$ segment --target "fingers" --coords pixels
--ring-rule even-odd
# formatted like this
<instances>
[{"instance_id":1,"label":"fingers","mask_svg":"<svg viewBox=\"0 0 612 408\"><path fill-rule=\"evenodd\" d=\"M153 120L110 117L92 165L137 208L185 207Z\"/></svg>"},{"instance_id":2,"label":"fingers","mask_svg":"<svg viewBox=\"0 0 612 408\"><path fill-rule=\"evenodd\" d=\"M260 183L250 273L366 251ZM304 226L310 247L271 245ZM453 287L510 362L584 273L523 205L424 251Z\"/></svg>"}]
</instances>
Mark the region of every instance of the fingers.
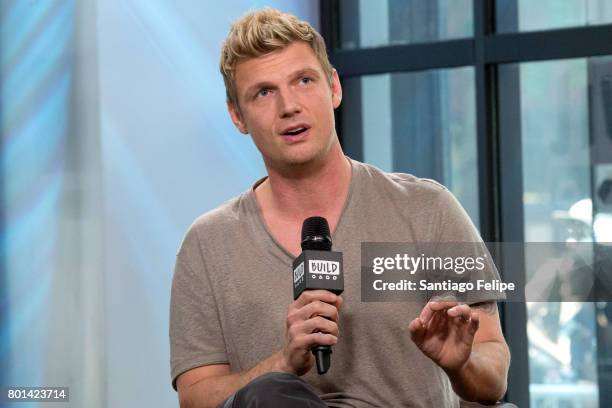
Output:
<instances>
[{"instance_id":1,"label":"fingers","mask_svg":"<svg viewBox=\"0 0 612 408\"><path fill-rule=\"evenodd\" d=\"M337 308L333 305L328 304L323 302L319 300L317 300L303 307L300 311L300 315L307 319L316 316L321 316L329 319L337 323L339 319L339 313Z\"/></svg>"},{"instance_id":2,"label":"fingers","mask_svg":"<svg viewBox=\"0 0 612 408\"><path fill-rule=\"evenodd\" d=\"M300 349L308 349L315 345L331 345L336 344L338 338L339 332L338 326L335 322L320 316L318 316L299 322L295 323L288 328L287 333L288 338L291 348Z\"/></svg>"},{"instance_id":3,"label":"fingers","mask_svg":"<svg viewBox=\"0 0 612 408\"><path fill-rule=\"evenodd\" d=\"M474 335L478 329L479 327L479 316L477 313L473 312L472 311L471 316L469 330L470 335Z\"/></svg>"},{"instance_id":4,"label":"fingers","mask_svg":"<svg viewBox=\"0 0 612 408\"><path fill-rule=\"evenodd\" d=\"M422 323L420 318L416 318L410 322L408 328L412 341L419 346L422 344L424 337L426 333L426 329Z\"/></svg>"},{"instance_id":5,"label":"fingers","mask_svg":"<svg viewBox=\"0 0 612 408\"><path fill-rule=\"evenodd\" d=\"M342 304L342 298L326 290L313 290L311 291L306 291L294 302L289 307L287 317L287 334L290 342L293 343L293 347L307 347L316 344L335 344L339 333L338 325L339 317L338 309Z\"/></svg>"},{"instance_id":6,"label":"fingers","mask_svg":"<svg viewBox=\"0 0 612 408\"><path fill-rule=\"evenodd\" d=\"M301 308L306 305L316 300L319 300L325 303L332 304L338 308L342 302L341 297L329 291L325 290L307 290L302 293L294 303L297 308Z\"/></svg>"},{"instance_id":7,"label":"fingers","mask_svg":"<svg viewBox=\"0 0 612 408\"><path fill-rule=\"evenodd\" d=\"M331 334L337 337L339 333L338 325L332 321L319 316L307 320L302 323L300 328L304 333L322 332L326 333Z\"/></svg>"},{"instance_id":8,"label":"fingers","mask_svg":"<svg viewBox=\"0 0 612 408\"><path fill-rule=\"evenodd\" d=\"M342 296L337 296L337 301L335 307L336 305L337 310L341 310L340 309L344 301Z\"/></svg>"},{"instance_id":9,"label":"fingers","mask_svg":"<svg viewBox=\"0 0 612 408\"><path fill-rule=\"evenodd\" d=\"M314 358L310 350L314 345L333 345L337 343L339 333L338 326L339 315L338 311L343 302L342 298L327 290L311 290L303 292L288 308L286 323L286 336L282 352L283 364L289 367L296 375L301 375L309 371L314 363Z\"/></svg>"},{"instance_id":10,"label":"fingers","mask_svg":"<svg viewBox=\"0 0 612 408\"><path fill-rule=\"evenodd\" d=\"M449 301L430 301L423 308L419 317L424 325L427 325L434 314L437 312L454 307L459 304L457 302Z\"/></svg>"},{"instance_id":11,"label":"fingers","mask_svg":"<svg viewBox=\"0 0 612 408\"><path fill-rule=\"evenodd\" d=\"M293 344L297 349L308 350L315 346L320 345L327 345L332 346L337 343L338 338L332 334L320 332L316 332L305 335L303 335L296 339Z\"/></svg>"},{"instance_id":12,"label":"fingers","mask_svg":"<svg viewBox=\"0 0 612 408\"><path fill-rule=\"evenodd\" d=\"M302 296L288 307L287 322L288 326L311 318L317 316L322 316L331 320L337 323L339 320L339 312L338 310L342 303L342 298L330 292L321 297L325 299L331 299L330 294L336 297L332 305L318 298L309 296L302 298ZM312 298L312 301L302 306L298 306L303 302L304 298Z\"/></svg>"},{"instance_id":13,"label":"fingers","mask_svg":"<svg viewBox=\"0 0 612 408\"><path fill-rule=\"evenodd\" d=\"M456 324L461 325L470 323L470 331L476 331L479 325L478 314L472 311L471 307L466 304L460 304L454 301L430 301L425 305L418 318L425 329L432 329L436 330L446 325L449 319Z\"/></svg>"},{"instance_id":14,"label":"fingers","mask_svg":"<svg viewBox=\"0 0 612 408\"><path fill-rule=\"evenodd\" d=\"M441 367L454 367L467 361L471 352L475 335L479 327L479 314L471 309L469 305L446 301L434 301L426 304L418 317L409 323L408 328L411 339L418 348Z\"/></svg>"},{"instance_id":15,"label":"fingers","mask_svg":"<svg viewBox=\"0 0 612 408\"><path fill-rule=\"evenodd\" d=\"M337 327L327 326L321 322L311 322L316 319L316 318L292 327L287 331L289 341L293 348L299 348L308 349L313 345L320 344L327 345L336 344L338 336L338 331ZM317 318L332 324L334 323L322 318Z\"/></svg>"},{"instance_id":16,"label":"fingers","mask_svg":"<svg viewBox=\"0 0 612 408\"><path fill-rule=\"evenodd\" d=\"M465 304L461 304L447 309L447 315L451 317L462 317L466 320L470 319L471 312L471 308L467 305Z\"/></svg>"}]
</instances>

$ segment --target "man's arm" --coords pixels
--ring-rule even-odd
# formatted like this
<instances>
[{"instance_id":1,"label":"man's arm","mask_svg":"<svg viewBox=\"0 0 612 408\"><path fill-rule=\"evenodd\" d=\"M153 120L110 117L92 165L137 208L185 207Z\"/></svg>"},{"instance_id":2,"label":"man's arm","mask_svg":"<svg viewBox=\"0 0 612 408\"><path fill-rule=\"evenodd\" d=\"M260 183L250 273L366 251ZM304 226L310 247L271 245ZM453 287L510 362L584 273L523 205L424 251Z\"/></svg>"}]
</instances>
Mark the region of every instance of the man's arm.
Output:
<instances>
[{"instance_id":1,"label":"man's arm","mask_svg":"<svg viewBox=\"0 0 612 408\"><path fill-rule=\"evenodd\" d=\"M191 408L200 407L205 408L212 407L216 407L236 391L257 377L268 372L279 371L285 371L280 365L280 353L277 352L261 362L250 370L239 373L231 373L230 369L228 364L221 364L205 366L192 369L180 375L177 379L177 388L179 395L180 408Z\"/></svg>"},{"instance_id":2,"label":"man's arm","mask_svg":"<svg viewBox=\"0 0 612 408\"><path fill-rule=\"evenodd\" d=\"M503 336L495 302L486 302L471 306L450 302L429 302L424 308L420 316L411 322L409 328L412 339L420 349L446 372L456 393L465 400L483 403L494 403L504 396L507 385L507 374L510 362L510 352Z\"/></svg>"},{"instance_id":3,"label":"man's arm","mask_svg":"<svg viewBox=\"0 0 612 408\"><path fill-rule=\"evenodd\" d=\"M510 352L502 333L496 302L485 302L471 307L473 313L478 316L479 327L475 334L470 358L460 369L453 371L447 371L456 393L466 400L488 403L493 403L500 400L506 392L507 384L507 375L510 362Z\"/></svg>"},{"instance_id":4,"label":"man's arm","mask_svg":"<svg viewBox=\"0 0 612 408\"><path fill-rule=\"evenodd\" d=\"M216 407L231 395L260 375L270 372L285 372L297 375L302 375L309 371L314 364L314 357L310 351L311 347L315 345L332 345L337 342L338 330L338 311L342 303L342 298L328 291L322 290L306 291L294 302L288 307L285 340L281 350L273 354L249 370L238 373L232 373L228 364L219 364L200 367L192 369L180 375L177 379L177 388L179 395L180 407L185 408L201 408Z\"/></svg>"}]
</instances>

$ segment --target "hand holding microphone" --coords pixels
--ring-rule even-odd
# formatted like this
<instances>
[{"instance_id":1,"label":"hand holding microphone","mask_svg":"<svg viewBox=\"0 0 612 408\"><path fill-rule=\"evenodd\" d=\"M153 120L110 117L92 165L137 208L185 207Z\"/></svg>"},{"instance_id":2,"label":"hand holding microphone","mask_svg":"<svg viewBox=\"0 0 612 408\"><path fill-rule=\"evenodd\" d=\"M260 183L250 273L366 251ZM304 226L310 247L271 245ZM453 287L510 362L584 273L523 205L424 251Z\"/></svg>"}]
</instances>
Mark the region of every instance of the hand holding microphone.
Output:
<instances>
[{"instance_id":1,"label":"hand holding microphone","mask_svg":"<svg viewBox=\"0 0 612 408\"><path fill-rule=\"evenodd\" d=\"M292 372L300 376L308 372L316 361L318 374L323 374L329 369L330 363L331 345L337 343L339 310L342 302L341 294L343 290L342 254L338 252L331 252L331 238L327 221L321 217L312 217L305 220L302 229L301 245L303 252L294 261L293 272L294 302L289 306L287 315L285 343L280 354L281 359L279 368L281 371Z\"/></svg>"},{"instance_id":2,"label":"hand holding microphone","mask_svg":"<svg viewBox=\"0 0 612 408\"><path fill-rule=\"evenodd\" d=\"M313 346L326 345L330 346L336 343L339 332L338 327L338 312L342 303L342 298L326 290L307 290L289 306L287 315L285 344L281 353L282 359L280 370L294 373L299 376L308 372L315 363L315 357L311 350Z\"/></svg>"},{"instance_id":3,"label":"hand holding microphone","mask_svg":"<svg viewBox=\"0 0 612 408\"><path fill-rule=\"evenodd\" d=\"M323 314L312 313L307 321L312 320L318 323L311 332L313 343L311 350L316 359L317 371L321 375L327 372L331 363L331 344L324 338L330 334L336 334L333 343L337 340L338 331L337 322L337 309L333 312L324 303L333 304L344 289L342 261L342 252L331 252L332 244L328 221L322 217L310 217L305 220L302 227L301 242L302 252L295 260L293 264L293 275L294 297L298 304L308 302L305 307L315 308L312 304L318 301L318 308L329 313ZM322 289L333 293L332 294L320 293L315 294L310 292L321 292ZM325 300L314 296L324 296Z\"/></svg>"}]
</instances>

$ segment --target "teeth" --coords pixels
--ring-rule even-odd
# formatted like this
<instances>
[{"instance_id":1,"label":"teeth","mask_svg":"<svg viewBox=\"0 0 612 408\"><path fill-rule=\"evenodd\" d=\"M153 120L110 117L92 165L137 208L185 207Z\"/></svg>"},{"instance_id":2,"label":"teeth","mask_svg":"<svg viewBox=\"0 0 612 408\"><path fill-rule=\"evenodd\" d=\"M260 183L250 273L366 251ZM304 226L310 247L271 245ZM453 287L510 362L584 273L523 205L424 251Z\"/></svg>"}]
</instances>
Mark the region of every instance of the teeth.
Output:
<instances>
[{"instance_id":1,"label":"teeth","mask_svg":"<svg viewBox=\"0 0 612 408\"><path fill-rule=\"evenodd\" d=\"M303 131L304 130L306 129L302 127L300 128L299 128L286 132L286 133L291 135L295 135Z\"/></svg>"}]
</instances>

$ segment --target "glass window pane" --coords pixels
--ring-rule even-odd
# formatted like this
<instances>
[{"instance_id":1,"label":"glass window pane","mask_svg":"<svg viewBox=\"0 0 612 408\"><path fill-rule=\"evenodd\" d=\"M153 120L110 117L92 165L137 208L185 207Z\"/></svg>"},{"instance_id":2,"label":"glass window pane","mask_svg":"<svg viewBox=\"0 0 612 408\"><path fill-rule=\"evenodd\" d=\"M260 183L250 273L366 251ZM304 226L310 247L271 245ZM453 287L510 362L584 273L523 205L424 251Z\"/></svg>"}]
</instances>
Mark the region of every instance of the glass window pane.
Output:
<instances>
[{"instance_id":1,"label":"glass window pane","mask_svg":"<svg viewBox=\"0 0 612 408\"><path fill-rule=\"evenodd\" d=\"M521 90L517 101L503 101L503 105L519 104L520 119L510 118L517 123L515 131L521 133L524 228L525 242L612 242L612 90L612 57L563 60L504 65L500 67L500 82L506 84L513 83ZM601 385L610 380L610 355L612 330L608 320L612 313L611 305L605 302L595 303L543 303L527 303L531 406L605 407L609 406L609 392ZM533 269L526 258L527 270Z\"/></svg>"},{"instance_id":2,"label":"glass window pane","mask_svg":"<svg viewBox=\"0 0 612 408\"><path fill-rule=\"evenodd\" d=\"M608 0L540 0L536 1L530 0L498 0L496 4L497 24L497 31L501 33L521 31L532 31L612 23L612 2Z\"/></svg>"},{"instance_id":3,"label":"glass window pane","mask_svg":"<svg viewBox=\"0 0 612 408\"><path fill-rule=\"evenodd\" d=\"M479 222L476 129L475 116L474 70L471 66L461 68L365 76L345 79L343 83L344 103L342 130L344 147L349 155L353 155L384 170L411 173L419 177L432 178L444 184L455 194L477 226Z\"/></svg>"},{"instance_id":4,"label":"glass window pane","mask_svg":"<svg viewBox=\"0 0 612 408\"><path fill-rule=\"evenodd\" d=\"M339 47L345 49L352 49L404 44L427 42L473 36L473 23L472 0L340 0L340 42Z\"/></svg>"}]
</instances>

